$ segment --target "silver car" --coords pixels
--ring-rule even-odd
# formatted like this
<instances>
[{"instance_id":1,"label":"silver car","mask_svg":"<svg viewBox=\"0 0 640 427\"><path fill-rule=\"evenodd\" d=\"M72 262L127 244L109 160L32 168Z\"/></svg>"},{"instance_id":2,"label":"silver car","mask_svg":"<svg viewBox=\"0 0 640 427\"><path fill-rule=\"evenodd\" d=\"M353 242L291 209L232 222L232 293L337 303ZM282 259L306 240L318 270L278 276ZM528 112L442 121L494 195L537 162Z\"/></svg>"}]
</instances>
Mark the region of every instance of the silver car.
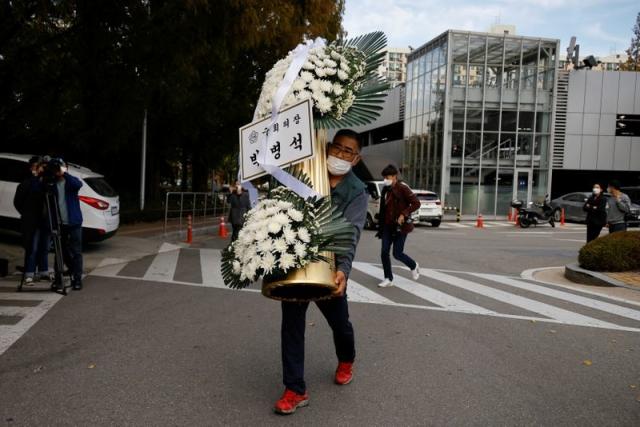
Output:
<instances>
[{"instance_id":1,"label":"silver car","mask_svg":"<svg viewBox=\"0 0 640 427\"><path fill-rule=\"evenodd\" d=\"M564 207L565 213L565 220L575 222L586 222L586 212L582 209L586 201L591 194L590 192L575 192L566 194L551 201L551 205L554 210L554 219L559 222L561 218L561 211ZM632 219L627 223L630 225L640 225L640 205L633 203L631 205L631 215ZM605 197L610 197L609 193L605 193Z\"/></svg>"}]
</instances>

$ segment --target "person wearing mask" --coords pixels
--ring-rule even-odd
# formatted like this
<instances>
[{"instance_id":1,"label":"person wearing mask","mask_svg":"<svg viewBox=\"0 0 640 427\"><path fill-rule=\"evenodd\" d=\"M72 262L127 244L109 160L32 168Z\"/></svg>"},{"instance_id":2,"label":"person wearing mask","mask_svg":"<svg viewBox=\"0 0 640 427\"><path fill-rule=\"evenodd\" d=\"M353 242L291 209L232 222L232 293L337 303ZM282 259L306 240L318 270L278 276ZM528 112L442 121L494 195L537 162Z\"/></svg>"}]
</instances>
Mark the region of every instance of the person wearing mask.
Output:
<instances>
[{"instance_id":1,"label":"person wearing mask","mask_svg":"<svg viewBox=\"0 0 640 427\"><path fill-rule=\"evenodd\" d=\"M586 218L587 230L587 243L598 238L603 227L606 225L607 221L606 198L602 192L601 184L593 184L592 193L585 203L583 209L587 214Z\"/></svg>"},{"instance_id":2,"label":"person wearing mask","mask_svg":"<svg viewBox=\"0 0 640 427\"><path fill-rule=\"evenodd\" d=\"M609 233L613 233L621 231L626 231L627 227L626 220L626 215L631 211L631 202L629 196L622 192L620 182L616 180L612 180L608 186L608 191L611 196L607 202L607 221L609 228Z\"/></svg>"},{"instance_id":3,"label":"person wearing mask","mask_svg":"<svg viewBox=\"0 0 640 427\"><path fill-rule=\"evenodd\" d=\"M244 192L240 183L236 182L235 188L229 196L230 211L228 220L232 227L232 231L231 242L235 241L238 237L239 232L244 224L244 215L252 208L248 194Z\"/></svg>"},{"instance_id":4,"label":"person wearing mask","mask_svg":"<svg viewBox=\"0 0 640 427\"><path fill-rule=\"evenodd\" d=\"M74 290L81 290L83 286L82 281L83 261L82 250L82 224L83 220L79 202L79 198L78 193L83 184L79 179L69 174L66 165L62 159L52 159L50 162L56 170L55 192L57 203L57 213L61 227L61 238L64 262L68 268L71 278L71 285Z\"/></svg>"},{"instance_id":5,"label":"person wearing mask","mask_svg":"<svg viewBox=\"0 0 640 427\"><path fill-rule=\"evenodd\" d=\"M332 203L354 227L355 233L351 247L347 254L336 256L335 283L337 287L333 298L316 302L317 306L323 314L332 330L338 364L334 378L335 383L339 385L349 384L353 377L353 365L355 358L354 330L349 318L348 304L346 294L348 280L360 235L365 223L368 199L364 183L357 178L352 169L360 160L361 143L359 135L355 131L343 129L337 132L327 149L327 161ZM274 411L279 414L292 414L298 407L307 406L309 399L304 378L304 359L306 312L310 303L282 302L282 321L281 332L284 393L274 406Z\"/></svg>"},{"instance_id":6,"label":"person wearing mask","mask_svg":"<svg viewBox=\"0 0 640 427\"><path fill-rule=\"evenodd\" d=\"M23 246L25 250L24 281L24 286L32 286L36 278L36 267L40 279L47 280L51 279L48 267L48 257L50 237L50 233L44 201L44 189L41 176L43 170L42 159L38 156L34 156L29 161L30 176L18 185L13 202L21 217L21 228L23 239Z\"/></svg>"},{"instance_id":7,"label":"person wearing mask","mask_svg":"<svg viewBox=\"0 0 640 427\"><path fill-rule=\"evenodd\" d=\"M383 169L384 186L381 196L380 209L378 219L378 229L377 237L382 239L381 256L385 279L377 285L381 287L389 287L393 285L393 275L389 253L393 245L393 257L405 264L411 270L412 278L416 280L420 277L419 265L410 257L403 252L407 236L414 228L409 216L420 207L420 202L416 196L406 184L398 179L398 170L394 165L389 165Z\"/></svg>"}]
</instances>

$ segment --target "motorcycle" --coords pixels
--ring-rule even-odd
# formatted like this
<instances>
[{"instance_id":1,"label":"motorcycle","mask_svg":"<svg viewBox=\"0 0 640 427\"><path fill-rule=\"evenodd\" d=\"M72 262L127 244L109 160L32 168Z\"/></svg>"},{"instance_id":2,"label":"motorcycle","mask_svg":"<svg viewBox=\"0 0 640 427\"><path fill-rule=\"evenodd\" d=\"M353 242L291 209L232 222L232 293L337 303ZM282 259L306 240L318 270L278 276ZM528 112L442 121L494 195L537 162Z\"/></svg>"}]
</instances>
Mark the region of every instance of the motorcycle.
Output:
<instances>
[{"instance_id":1,"label":"motorcycle","mask_svg":"<svg viewBox=\"0 0 640 427\"><path fill-rule=\"evenodd\" d=\"M512 201L511 206L518 211L518 221L521 228L527 228L533 224L534 225L549 223L553 227L555 227L554 210L549 203L548 196L545 196L544 202L542 204L530 202L528 207L523 207L523 202L519 200Z\"/></svg>"}]
</instances>

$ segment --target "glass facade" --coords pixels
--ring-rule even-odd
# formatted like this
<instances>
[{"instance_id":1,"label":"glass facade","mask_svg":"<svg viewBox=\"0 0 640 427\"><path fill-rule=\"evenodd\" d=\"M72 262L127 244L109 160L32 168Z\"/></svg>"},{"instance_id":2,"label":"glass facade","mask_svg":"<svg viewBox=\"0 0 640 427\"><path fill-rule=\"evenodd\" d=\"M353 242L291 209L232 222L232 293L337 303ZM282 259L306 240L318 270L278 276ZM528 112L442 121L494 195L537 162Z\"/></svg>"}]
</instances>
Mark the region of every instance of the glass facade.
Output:
<instances>
[{"instance_id":1,"label":"glass facade","mask_svg":"<svg viewBox=\"0 0 640 427\"><path fill-rule=\"evenodd\" d=\"M512 199L519 198L526 202L541 200L549 189L551 166L552 117L554 113L554 95L559 41L506 35L449 31L411 53L408 60L406 100L404 177L412 187L439 192L447 207L460 207L463 215L506 215Z\"/></svg>"}]
</instances>

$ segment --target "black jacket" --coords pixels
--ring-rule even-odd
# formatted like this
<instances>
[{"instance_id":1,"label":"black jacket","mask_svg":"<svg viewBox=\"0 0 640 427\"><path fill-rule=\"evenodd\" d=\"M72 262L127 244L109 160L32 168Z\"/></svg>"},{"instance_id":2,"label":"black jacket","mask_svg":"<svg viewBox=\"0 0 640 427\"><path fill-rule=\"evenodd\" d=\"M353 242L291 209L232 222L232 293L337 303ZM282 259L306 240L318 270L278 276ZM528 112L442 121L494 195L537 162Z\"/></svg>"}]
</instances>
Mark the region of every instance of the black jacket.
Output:
<instances>
[{"instance_id":1,"label":"black jacket","mask_svg":"<svg viewBox=\"0 0 640 427\"><path fill-rule=\"evenodd\" d=\"M35 177L29 177L21 183L17 187L13 202L16 209L20 214L23 231L33 230L45 222L46 217L45 212L43 186L39 178Z\"/></svg>"},{"instance_id":2,"label":"black jacket","mask_svg":"<svg viewBox=\"0 0 640 427\"><path fill-rule=\"evenodd\" d=\"M607 222L606 198L602 193L597 196L593 194L589 197L583 207L583 211L587 212L586 223L590 225L600 226L604 226Z\"/></svg>"},{"instance_id":3,"label":"black jacket","mask_svg":"<svg viewBox=\"0 0 640 427\"><path fill-rule=\"evenodd\" d=\"M236 192L231 193L228 200L230 205L230 209L228 221L233 225L240 226L244 224L244 215L251 209L251 205L248 193L243 191L239 196Z\"/></svg>"}]
</instances>

